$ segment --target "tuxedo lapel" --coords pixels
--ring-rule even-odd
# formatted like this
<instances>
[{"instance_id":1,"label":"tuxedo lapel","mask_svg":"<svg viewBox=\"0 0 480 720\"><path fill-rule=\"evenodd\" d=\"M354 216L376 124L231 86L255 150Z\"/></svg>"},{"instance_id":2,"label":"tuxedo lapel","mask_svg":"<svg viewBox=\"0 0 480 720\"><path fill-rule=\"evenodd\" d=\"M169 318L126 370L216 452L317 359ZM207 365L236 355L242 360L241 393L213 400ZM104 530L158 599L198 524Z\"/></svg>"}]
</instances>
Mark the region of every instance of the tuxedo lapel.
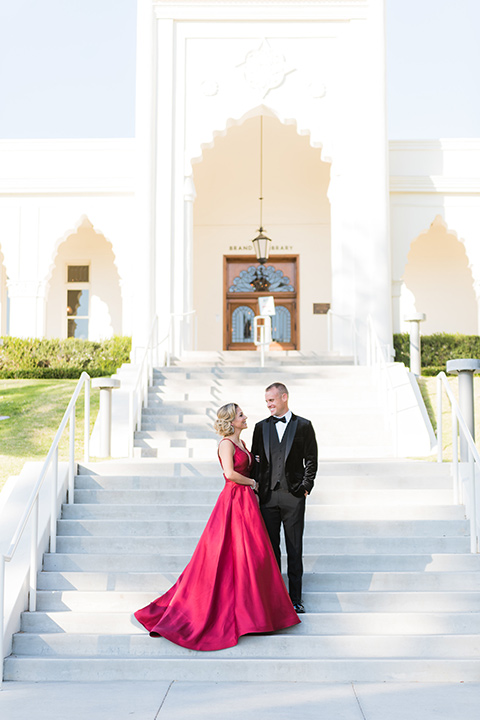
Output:
<instances>
[{"instance_id":1,"label":"tuxedo lapel","mask_svg":"<svg viewBox=\"0 0 480 720\"><path fill-rule=\"evenodd\" d=\"M268 463L270 456L270 423L272 419L268 418L263 421L262 429L263 433L263 440L266 458Z\"/></svg>"},{"instance_id":2,"label":"tuxedo lapel","mask_svg":"<svg viewBox=\"0 0 480 720\"><path fill-rule=\"evenodd\" d=\"M285 452L285 460L286 460L290 452L296 432L298 423L297 417L292 414L292 417L286 428L286 435L285 439L286 443Z\"/></svg>"}]
</instances>

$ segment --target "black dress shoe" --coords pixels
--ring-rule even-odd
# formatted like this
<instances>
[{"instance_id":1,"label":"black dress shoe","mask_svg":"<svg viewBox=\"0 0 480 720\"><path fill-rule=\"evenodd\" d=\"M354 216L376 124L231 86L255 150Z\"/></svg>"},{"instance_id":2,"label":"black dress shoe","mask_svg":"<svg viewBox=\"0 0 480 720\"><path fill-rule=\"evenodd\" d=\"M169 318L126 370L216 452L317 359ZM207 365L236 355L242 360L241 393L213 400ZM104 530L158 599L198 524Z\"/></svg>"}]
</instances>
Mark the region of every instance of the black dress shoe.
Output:
<instances>
[{"instance_id":1,"label":"black dress shoe","mask_svg":"<svg viewBox=\"0 0 480 720\"><path fill-rule=\"evenodd\" d=\"M305 609L302 603L300 602L296 602L298 603L293 603L294 609L295 610L297 614L303 614L305 613Z\"/></svg>"}]
</instances>

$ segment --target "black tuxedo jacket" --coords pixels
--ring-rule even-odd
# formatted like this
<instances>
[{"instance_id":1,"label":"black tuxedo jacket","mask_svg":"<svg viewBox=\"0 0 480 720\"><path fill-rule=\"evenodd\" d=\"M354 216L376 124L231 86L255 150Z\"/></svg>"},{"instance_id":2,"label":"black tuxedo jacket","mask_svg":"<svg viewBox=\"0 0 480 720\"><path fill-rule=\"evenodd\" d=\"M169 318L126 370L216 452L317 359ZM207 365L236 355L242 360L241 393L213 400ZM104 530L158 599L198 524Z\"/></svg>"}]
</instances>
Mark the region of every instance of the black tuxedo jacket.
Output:
<instances>
[{"instance_id":1,"label":"black tuxedo jacket","mask_svg":"<svg viewBox=\"0 0 480 720\"><path fill-rule=\"evenodd\" d=\"M302 497L306 490L309 494L314 485L318 462L317 446L314 429L310 421L293 414L286 428L283 442L286 442L285 455L285 474L290 493L296 497ZM252 453L254 457L254 478L259 483L258 493L262 504L268 501L270 493L271 470L270 463L270 429L274 417L269 417L255 425L252 444Z\"/></svg>"}]
</instances>

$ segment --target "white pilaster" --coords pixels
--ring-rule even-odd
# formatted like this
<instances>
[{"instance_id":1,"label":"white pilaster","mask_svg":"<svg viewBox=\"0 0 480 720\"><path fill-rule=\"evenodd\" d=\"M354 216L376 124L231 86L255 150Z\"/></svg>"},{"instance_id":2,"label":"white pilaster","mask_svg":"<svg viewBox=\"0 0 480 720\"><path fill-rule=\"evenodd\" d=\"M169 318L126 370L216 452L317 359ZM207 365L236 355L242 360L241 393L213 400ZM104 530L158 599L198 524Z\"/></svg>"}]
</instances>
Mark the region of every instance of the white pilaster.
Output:
<instances>
[{"instance_id":1,"label":"white pilaster","mask_svg":"<svg viewBox=\"0 0 480 720\"><path fill-rule=\"evenodd\" d=\"M154 239L155 217L154 211L155 169L156 156L155 151L155 98L156 54L155 50L153 9L151 0L137 0L137 62L136 91L136 131L137 153L136 184L136 237L131 237L131 253L132 261L135 266L136 286L134 305L135 322L133 326L132 339L133 348L138 354L145 345L155 312L155 254Z\"/></svg>"},{"instance_id":2,"label":"white pilaster","mask_svg":"<svg viewBox=\"0 0 480 720\"><path fill-rule=\"evenodd\" d=\"M157 63L161 70L156 78L157 114L155 129L156 133L156 153L155 242L155 274L156 296L156 313L159 319L159 339L163 338L169 330L172 307L172 280L173 204L174 192L172 184L173 180L174 99L174 21L168 18L156 20Z\"/></svg>"}]
</instances>

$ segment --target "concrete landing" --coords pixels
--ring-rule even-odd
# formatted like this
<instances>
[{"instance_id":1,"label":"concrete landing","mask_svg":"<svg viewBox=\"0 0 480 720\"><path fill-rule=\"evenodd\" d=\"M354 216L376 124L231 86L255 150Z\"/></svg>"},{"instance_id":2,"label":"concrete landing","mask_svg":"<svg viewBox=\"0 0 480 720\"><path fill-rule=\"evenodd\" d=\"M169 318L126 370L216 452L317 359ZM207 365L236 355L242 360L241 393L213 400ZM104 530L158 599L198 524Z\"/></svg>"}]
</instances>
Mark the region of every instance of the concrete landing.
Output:
<instances>
[{"instance_id":1,"label":"concrete landing","mask_svg":"<svg viewBox=\"0 0 480 720\"><path fill-rule=\"evenodd\" d=\"M4 720L57 720L113 720L209 720L290 720L293 716L306 720L477 720L480 703L480 683L451 684L435 683L357 683L353 684L255 683L228 682L222 683L167 682L35 683L5 682L0 697L0 717Z\"/></svg>"}]
</instances>

